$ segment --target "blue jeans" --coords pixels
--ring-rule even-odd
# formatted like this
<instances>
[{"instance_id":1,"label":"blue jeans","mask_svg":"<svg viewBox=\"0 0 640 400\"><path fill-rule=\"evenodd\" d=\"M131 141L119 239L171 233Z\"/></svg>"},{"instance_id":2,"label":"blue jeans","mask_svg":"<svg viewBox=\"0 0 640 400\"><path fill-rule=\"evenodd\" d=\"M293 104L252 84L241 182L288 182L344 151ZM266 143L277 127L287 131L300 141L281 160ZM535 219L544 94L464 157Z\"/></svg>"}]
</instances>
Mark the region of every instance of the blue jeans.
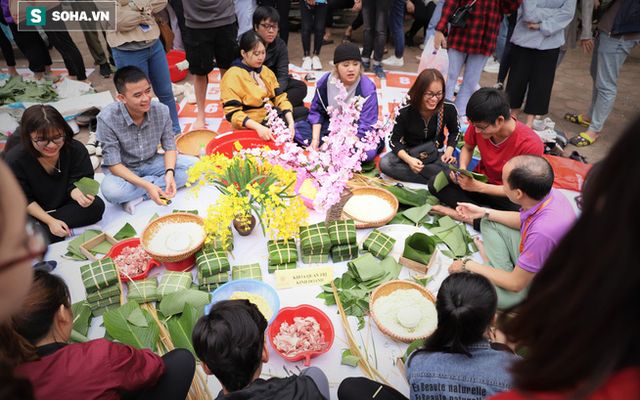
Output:
<instances>
[{"instance_id":1,"label":"blue jeans","mask_svg":"<svg viewBox=\"0 0 640 400\"><path fill-rule=\"evenodd\" d=\"M403 58L405 44L403 26L405 6L406 2L403 0L393 0L393 3L391 7L389 18L389 30L393 37L393 41L395 50L395 56L398 58Z\"/></svg>"},{"instance_id":2,"label":"blue jeans","mask_svg":"<svg viewBox=\"0 0 640 400\"><path fill-rule=\"evenodd\" d=\"M508 23L508 18L506 14L504 14L502 23L501 23L496 41L496 47L494 52L497 56L497 60L501 61L505 46L507 41Z\"/></svg>"},{"instance_id":3,"label":"blue jeans","mask_svg":"<svg viewBox=\"0 0 640 400\"><path fill-rule=\"evenodd\" d=\"M177 135L182 132L179 122L176 104L172 90L169 70L163 46L160 40L157 40L155 44L151 47L146 49L134 51L128 51L120 50L116 47L112 49L113 56L117 69L131 65L140 68L150 80L154 92L158 99L169 108L174 134Z\"/></svg>"},{"instance_id":4,"label":"blue jeans","mask_svg":"<svg viewBox=\"0 0 640 400\"><path fill-rule=\"evenodd\" d=\"M150 198L146 190L112 174L107 167L103 168L105 175L101 185L102 194L109 203L120 204L133 200L141 196L146 200ZM132 172L143 179L156 185L163 190L166 190L164 154L157 154L149 160L136 168L129 168ZM185 186L188 176L186 171L198 161L196 157L178 154L175 168L175 180L177 188Z\"/></svg>"},{"instance_id":5,"label":"blue jeans","mask_svg":"<svg viewBox=\"0 0 640 400\"><path fill-rule=\"evenodd\" d=\"M601 33L596 36L590 70L593 81L593 89L591 106L587 116L591 118L591 123L589 129L595 132L600 132L613 107L617 91L617 81L621 67L631 51L639 42L639 40L629 40L613 38L605 34Z\"/></svg>"},{"instance_id":6,"label":"blue jeans","mask_svg":"<svg viewBox=\"0 0 640 400\"><path fill-rule=\"evenodd\" d=\"M238 40L242 34L252 29L253 29L253 14L256 8L256 0L233 0L238 24Z\"/></svg>"},{"instance_id":7,"label":"blue jeans","mask_svg":"<svg viewBox=\"0 0 640 400\"><path fill-rule=\"evenodd\" d=\"M482 71L487 60L488 56L480 54L463 53L454 49L448 48L449 64L445 95L447 99L452 99L453 97L457 79L464 64L466 64L462 84L454 102L459 112L460 116L466 115L466 107L470 97L474 93L479 81Z\"/></svg>"},{"instance_id":8,"label":"blue jeans","mask_svg":"<svg viewBox=\"0 0 640 400\"><path fill-rule=\"evenodd\" d=\"M444 2L444 0L440 0L437 5L433 13L426 32L424 42L425 46L428 41L430 37L435 35L435 28L439 21L441 17L442 10Z\"/></svg>"}]
</instances>

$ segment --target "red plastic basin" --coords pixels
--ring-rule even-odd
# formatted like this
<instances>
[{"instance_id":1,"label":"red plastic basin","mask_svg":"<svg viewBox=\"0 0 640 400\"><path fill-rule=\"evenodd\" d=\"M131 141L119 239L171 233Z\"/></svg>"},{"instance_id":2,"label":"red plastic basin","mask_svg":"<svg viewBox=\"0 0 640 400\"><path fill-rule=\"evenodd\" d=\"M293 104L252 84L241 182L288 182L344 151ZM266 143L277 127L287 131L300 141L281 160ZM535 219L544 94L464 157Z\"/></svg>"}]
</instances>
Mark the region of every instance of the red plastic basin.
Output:
<instances>
[{"instance_id":1,"label":"red plastic basin","mask_svg":"<svg viewBox=\"0 0 640 400\"><path fill-rule=\"evenodd\" d=\"M125 247L136 247L140 246L140 238L132 238L125 240L121 241L113 245L111 249L105 257L110 257L114 259L121 254ZM148 263L145 271L141 273L136 275L132 275L128 277L120 273L120 277L122 281L132 280L140 280L146 278L153 267L159 266L162 264L156 260L152 258Z\"/></svg>"},{"instance_id":2,"label":"red plastic basin","mask_svg":"<svg viewBox=\"0 0 640 400\"><path fill-rule=\"evenodd\" d=\"M268 336L271 346L278 355L289 361L297 361L305 358L304 365L310 366L310 359L316 357L329 351L333 343L335 335L333 324L327 315L319 309L311 305L303 304L296 307L289 307L281 308L276 318L268 327ZM276 347L274 343L274 338L280 331L280 327L283 321L293 325L294 317L314 317L319 324L324 334L326 344L323 350L315 351L307 351L299 353L292 357L288 357L282 354Z\"/></svg>"},{"instance_id":3,"label":"red plastic basin","mask_svg":"<svg viewBox=\"0 0 640 400\"><path fill-rule=\"evenodd\" d=\"M176 65L176 64L185 60L186 56L185 52L177 50L171 50L166 56L169 68L171 82L177 82L185 78L187 74L188 70L179 70Z\"/></svg>"},{"instance_id":4,"label":"red plastic basin","mask_svg":"<svg viewBox=\"0 0 640 400\"><path fill-rule=\"evenodd\" d=\"M166 261L164 263L166 269L170 271L176 271L183 272L190 271L196 265L195 260L195 254L181 261L174 262L170 262Z\"/></svg>"},{"instance_id":5,"label":"red plastic basin","mask_svg":"<svg viewBox=\"0 0 640 400\"><path fill-rule=\"evenodd\" d=\"M239 142L244 149L262 148L260 147L268 146L272 149L277 150L282 150L282 146L277 146L274 141L265 141L260 138L256 131L250 130L243 130L239 131L234 131L220 135L208 143L205 154L210 155L219 153L231 158L236 150L234 143Z\"/></svg>"}]
</instances>

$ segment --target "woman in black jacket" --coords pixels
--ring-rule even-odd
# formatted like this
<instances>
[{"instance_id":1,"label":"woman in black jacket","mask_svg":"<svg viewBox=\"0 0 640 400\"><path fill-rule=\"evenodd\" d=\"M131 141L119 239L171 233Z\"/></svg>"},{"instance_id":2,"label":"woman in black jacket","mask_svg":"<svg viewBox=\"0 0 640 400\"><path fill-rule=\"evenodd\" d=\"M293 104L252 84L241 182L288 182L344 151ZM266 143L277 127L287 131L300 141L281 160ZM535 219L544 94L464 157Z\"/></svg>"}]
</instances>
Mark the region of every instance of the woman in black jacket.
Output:
<instances>
[{"instance_id":1,"label":"woman in black jacket","mask_svg":"<svg viewBox=\"0 0 640 400\"><path fill-rule=\"evenodd\" d=\"M457 162L453 154L458 141L460 129L457 110L454 104L444 99L445 80L440 72L434 69L426 69L419 76L409 91L409 105L400 111L392 134L389 142L392 152L384 156L379 163L380 170L385 174L397 180L427 184L430 178L439 172L447 169L447 164ZM445 126L449 132L445 136ZM446 138L446 149L443 150Z\"/></svg>"}]
</instances>

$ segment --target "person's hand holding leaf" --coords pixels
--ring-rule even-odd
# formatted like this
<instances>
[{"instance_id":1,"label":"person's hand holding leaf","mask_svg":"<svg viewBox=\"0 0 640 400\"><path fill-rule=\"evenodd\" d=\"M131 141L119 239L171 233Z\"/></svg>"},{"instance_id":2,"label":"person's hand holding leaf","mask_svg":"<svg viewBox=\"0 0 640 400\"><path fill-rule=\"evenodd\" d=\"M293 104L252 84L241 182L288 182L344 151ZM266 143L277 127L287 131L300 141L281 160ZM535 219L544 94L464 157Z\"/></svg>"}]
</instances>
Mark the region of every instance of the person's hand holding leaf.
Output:
<instances>
[{"instance_id":1,"label":"person's hand holding leaf","mask_svg":"<svg viewBox=\"0 0 640 400\"><path fill-rule=\"evenodd\" d=\"M95 197L91 195L85 194L78 188L76 188L72 190L70 195L72 199L76 201L81 207L86 208L90 206L93 202L95 199Z\"/></svg>"},{"instance_id":2,"label":"person's hand holding leaf","mask_svg":"<svg viewBox=\"0 0 640 400\"><path fill-rule=\"evenodd\" d=\"M460 202L457 206L456 210L459 216L465 219L475 219L482 218L485 214L485 208L469 203Z\"/></svg>"}]
</instances>

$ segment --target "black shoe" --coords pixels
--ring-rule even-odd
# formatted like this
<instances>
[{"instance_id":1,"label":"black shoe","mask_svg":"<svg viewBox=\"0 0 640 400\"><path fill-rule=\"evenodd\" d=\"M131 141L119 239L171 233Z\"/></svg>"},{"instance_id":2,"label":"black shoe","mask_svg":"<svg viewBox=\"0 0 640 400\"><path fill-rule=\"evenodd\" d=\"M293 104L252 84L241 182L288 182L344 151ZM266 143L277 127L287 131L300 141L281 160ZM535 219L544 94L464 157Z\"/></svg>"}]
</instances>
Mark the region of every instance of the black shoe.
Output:
<instances>
[{"instance_id":1,"label":"black shoe","mask_svg":"<svg viewBox=\"0 0 640 400\"><path fill-rule=\"evenodd\" d=\"M105 63L101 65L100 66L100 75L104 78L109 78L111 75L111 68L109 64L110 63Z\"/></svg>"},{"instance_id":2,"label":"black shoe","mask_svg":"<svg viewBox=\"0 0 640 400\"><path fill-rule=\"evenodd\" d=\"M409 32L408 31L405 35L405 46L410 47L415 47L415 45L411 36L409 36Z\"/></svg>"},{"instance_id":3,"label":"black shoe","mask_svg":"<svg viewBox=\"0 0 640 400\"><path fill-rule=\"evenodd\" d=\"M112 56L110 56L109 59L109 63L113 66L115 67L116 65L114 60Z\"/></svg>"}]
</instances>

